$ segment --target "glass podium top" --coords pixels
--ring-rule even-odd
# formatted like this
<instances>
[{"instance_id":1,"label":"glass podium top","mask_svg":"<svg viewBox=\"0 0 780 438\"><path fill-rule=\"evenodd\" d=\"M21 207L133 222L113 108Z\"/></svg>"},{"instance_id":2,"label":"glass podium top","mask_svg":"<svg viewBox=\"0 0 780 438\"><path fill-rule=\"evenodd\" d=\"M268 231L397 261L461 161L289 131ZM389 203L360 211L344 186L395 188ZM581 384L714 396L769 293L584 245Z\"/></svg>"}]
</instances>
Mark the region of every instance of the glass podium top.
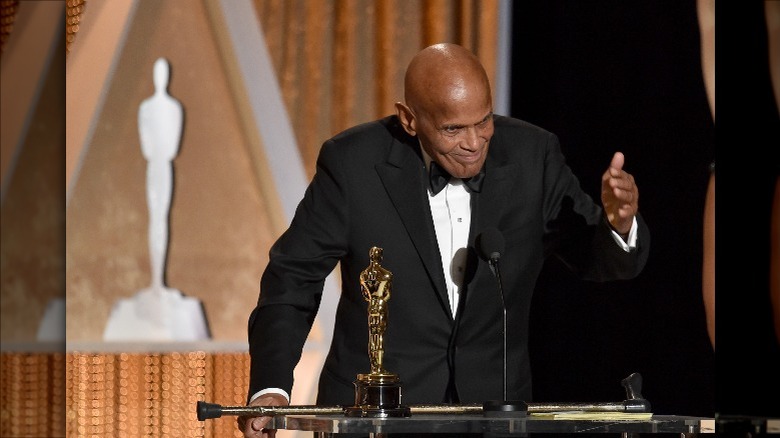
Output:
<instances>
[{"instance_id":1,"label":"glass podium top","mask_svg":"<svg viewBox=\"0 0 780 438\"><path fill-rule=\"evenodd\" d=\"M653 415L651 419L633 420L563 420L532 416L522 417L489 417L478 415L415 415L405 418L381 418L349 417L342 415L291 415L274 417L267 427L278 429L319 432L324 434L355 433L380 434L389 433L456 433L495 434L503 436L520 435L531 433L677 433L684 434L706 432L714 432L714 419L709 418L666 415Z\"/></svg>"}]
</instances>

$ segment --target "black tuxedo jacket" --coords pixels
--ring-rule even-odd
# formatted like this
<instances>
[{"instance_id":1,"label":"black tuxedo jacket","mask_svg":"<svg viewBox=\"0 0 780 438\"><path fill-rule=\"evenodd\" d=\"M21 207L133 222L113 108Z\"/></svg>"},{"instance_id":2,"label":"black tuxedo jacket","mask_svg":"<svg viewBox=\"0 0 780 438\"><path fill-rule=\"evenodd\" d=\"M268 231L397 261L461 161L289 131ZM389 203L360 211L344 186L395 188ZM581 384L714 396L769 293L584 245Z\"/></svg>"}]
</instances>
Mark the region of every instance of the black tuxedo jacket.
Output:
<instances>
[{"instance_id":1,"label":"black tuxedo jacket","mask_svg":"<svg viewBox=\"0 0 780 438\"><path fill-rule=\"evenodd\" d=\"M331 347L320 376L317 404L353 405L355 375L369 372L367 304L360 292L359 275L369 264L369 249L373 246L384 248L383 266L393 273L393 291L389 303L388 325L384 337L384 364L387 371L400 375L404 404L453 402L474 403L503 398L502 303L495 278L486 262L478 258L474 241L481 231L494 226L503 234L506 246L499 262L508 318L508 399L531 400L531 378L527 344L529 312L534 286L546 257L557 256L583 279L601 281L632 278L640 273L648 256L650 233L639 215L638 248L626 253L614 241L600 205L583 192L578 181L564 161L556 135L523 121L495 115L495 133L490 143L481 193L473 193L468 268L456 317L451 312L426 190L427 178L417 139L405 133L395 115L351 128L322 144L315 175L288 229L270 249L270 261L262 277L258 304L249 318L249 339L251 359L250 395L266 387L292 388L294 369L318 309L325 278L340 264L341 290ZM457 398L447 397L448 388L456 390Z\"/></svg>"}]
</instances>

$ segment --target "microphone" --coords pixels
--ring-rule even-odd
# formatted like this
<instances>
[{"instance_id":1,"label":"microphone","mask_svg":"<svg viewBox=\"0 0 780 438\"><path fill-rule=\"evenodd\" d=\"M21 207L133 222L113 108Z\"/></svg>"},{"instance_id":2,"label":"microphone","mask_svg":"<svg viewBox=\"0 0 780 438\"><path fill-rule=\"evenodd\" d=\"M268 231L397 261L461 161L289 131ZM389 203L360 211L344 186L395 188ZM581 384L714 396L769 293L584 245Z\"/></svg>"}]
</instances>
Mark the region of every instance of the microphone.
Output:
<instances>
[{"instance_id":1,"label":"microphone","mask_svg":"<svg viewBox=\"0 0 780 438\"><path fill-rule=\"evenodd\" d=\"M484 402L483 407L484 416L507 416L505 415L524 416L527 412L527 404L522 401L508 401L507 396L507 310L502 284L499 266L499 260L505 248L505 241L501 232L495 228L488 228L475 238L477 246L481 258L487 261L492 272L496 279L502 306L503 319L503 400L499 401L493 400Z\"/></svg>"},{"instance_id":2,"label":"microphone","mask_svg":"<svg viewBox=\"0 0 780 438\"><path fill-rule=\"evenodd\" d=\"M502 233L497 228L488 228L477 237L477 244L480 255L483 259L488 261L491 271L496 277L500 277L498 267L498 263L501 255L504 251L505 243ZM499 281L499 287L501 287L500 280ZM502 302L503 300L503 291L502 293Z\"/></svg>"}]
</instances>

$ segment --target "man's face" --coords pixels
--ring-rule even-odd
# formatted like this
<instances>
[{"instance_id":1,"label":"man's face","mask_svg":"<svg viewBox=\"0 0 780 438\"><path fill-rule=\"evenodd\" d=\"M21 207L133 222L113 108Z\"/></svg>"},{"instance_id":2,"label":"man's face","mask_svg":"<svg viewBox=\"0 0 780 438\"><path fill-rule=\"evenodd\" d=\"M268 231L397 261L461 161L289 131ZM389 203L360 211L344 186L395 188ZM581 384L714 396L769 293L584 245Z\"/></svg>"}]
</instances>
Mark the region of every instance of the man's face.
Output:
<instances>
[{"instance_id":1,"label":"man's face","mask_svg":"<svg viewBox=\"0 0 780 438\"><path fill-rule=\"evenodd\" d=\"M452 176L462 178L472 177L480 171L486 159L490 140L494 132L492 105L490 97L484 93L467 93L454 94L445 104L427 105L432 109L428 111L422 110L415 111L413 127L424 150Z\"/></svg>"}]
</instances>

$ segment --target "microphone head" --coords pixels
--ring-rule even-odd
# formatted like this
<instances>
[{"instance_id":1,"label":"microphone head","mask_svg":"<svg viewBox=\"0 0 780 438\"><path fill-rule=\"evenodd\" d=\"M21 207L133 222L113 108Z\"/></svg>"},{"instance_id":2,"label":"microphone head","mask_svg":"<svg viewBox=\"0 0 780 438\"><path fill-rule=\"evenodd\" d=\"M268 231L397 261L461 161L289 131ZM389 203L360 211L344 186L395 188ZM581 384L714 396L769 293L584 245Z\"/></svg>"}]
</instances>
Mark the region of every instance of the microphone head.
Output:
<instances>
[{"instance_id":1,"label":"microphone head","mask_svg":"<svg viewBox=\"0 0 780 438\"><path fill-rule=\"evenodd\" d=\"M502 233L497 228L488 228L476 237L476 245L480 256L485 260L498 260L504 251L505 243Z\"/></svg>"}]
</instances>

